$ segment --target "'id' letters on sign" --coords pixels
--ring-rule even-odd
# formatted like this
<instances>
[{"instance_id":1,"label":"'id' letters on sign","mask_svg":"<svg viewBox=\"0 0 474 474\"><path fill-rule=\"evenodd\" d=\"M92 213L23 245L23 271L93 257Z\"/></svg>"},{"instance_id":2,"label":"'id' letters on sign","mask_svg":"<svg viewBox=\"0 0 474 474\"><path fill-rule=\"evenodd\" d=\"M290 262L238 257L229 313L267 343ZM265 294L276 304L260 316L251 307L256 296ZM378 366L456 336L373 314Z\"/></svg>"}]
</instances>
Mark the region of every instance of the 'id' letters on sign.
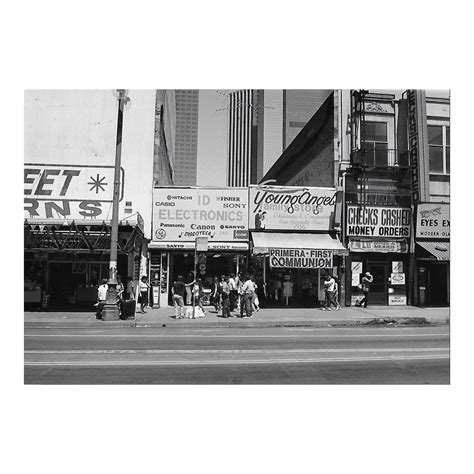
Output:
<instances>
[{"instance_id":1,"label":"'id' letters on sign","mask_svg":"<svg viewBox=\"0 0 474 474\"><path fill-rule=\"evenodd\" d=\"M114 166L51 165L25 164L24 173L24 217L28 219L101 219L111 218L111 205L113 198L114 176ZM122 188L120 198L122 200L124 175L123 169L121 169L121 180Z\"/></svg>"}]
</instances>

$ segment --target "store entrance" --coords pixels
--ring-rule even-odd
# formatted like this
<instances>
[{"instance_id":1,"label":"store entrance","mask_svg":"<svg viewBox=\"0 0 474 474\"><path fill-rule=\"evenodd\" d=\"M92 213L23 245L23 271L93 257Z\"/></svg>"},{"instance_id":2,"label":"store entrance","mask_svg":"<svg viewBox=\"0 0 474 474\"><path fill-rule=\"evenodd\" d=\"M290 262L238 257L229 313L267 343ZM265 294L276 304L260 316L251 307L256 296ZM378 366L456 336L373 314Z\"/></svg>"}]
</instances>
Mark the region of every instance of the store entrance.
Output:
<instances>
[{"instance_id":1,"label":"store entrance","mask_svg":"<svg viewBox=\"0 0 474 474\"><path fill-rule=\"evenodd\" d=\"M375 262L367 261L367 271L370 272L373 277L373 282L370 287L369 298L369 305L387 305L388 301L387 293L388 271L388 262Z\"/></svg>"},{"instance_id":2,"label":"store entrance","mask_svg":"<svg viewBox=\"0 0 474 474\"><path fill-rule=\"evenodd\" d=\"M428 281L427 287L428 299L427 304L430 306L446 306L449 304L448 299L448 265L445 263L433 263L428 266Z\"/></svg>"},{"instance_id":3,"label":"store entrance","mask_svg":"<svg viewBox=\"0 0 474 474\"><path fill-rule=\"evenodd\" d=\"M206 298L204 304L207 304L209 298L207 297L211 289L214 277L223 275L236 274L238 266L237 261L240 255L233 253L206 252L205 262L201 257L196 267L197 273L197 278L201 279ZM180 274L187 283L189 280L189 274L194 271L194 251L188 253L176 254L170 258L169 271L169 287L168 304L173 305L171 290L173 283ZM239 268L243 269L243 263L241 260Z\"/></svg>"}]
</instances>

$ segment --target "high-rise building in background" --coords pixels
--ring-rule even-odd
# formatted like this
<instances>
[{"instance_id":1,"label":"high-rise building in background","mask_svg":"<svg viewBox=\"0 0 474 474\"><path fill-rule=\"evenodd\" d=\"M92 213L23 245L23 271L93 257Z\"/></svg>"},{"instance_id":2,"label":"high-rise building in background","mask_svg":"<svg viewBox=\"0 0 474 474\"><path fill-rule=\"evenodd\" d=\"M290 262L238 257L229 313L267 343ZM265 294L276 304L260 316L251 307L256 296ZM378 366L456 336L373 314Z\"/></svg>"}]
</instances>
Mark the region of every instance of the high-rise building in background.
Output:
<instances>
[{"instance_id":1,"label":"high-rise building in background","mask_svg":"<svg viewBox=\"0 0 474 474\"><path fill-rule=\"evenodd\" d=\"M173 181L175 186L195 186L197 174L197 152L198 130L199 90L175 90L176 110L176 136L174 160L174 168Z\"/></svg>"},{"instance_id":2,"label":"high-rise building in background","mask_svg":"<svg viewBox=\"0 0 474 474\"><path fill-rule=\"evenodd\" d=\"M261 178L271 167L302 129L331 93L331 90L301 90L243 90L230 93L229 98L229 127L227 185L232 186L245 186L258 183Z\"/></svg>"}]
</instances>

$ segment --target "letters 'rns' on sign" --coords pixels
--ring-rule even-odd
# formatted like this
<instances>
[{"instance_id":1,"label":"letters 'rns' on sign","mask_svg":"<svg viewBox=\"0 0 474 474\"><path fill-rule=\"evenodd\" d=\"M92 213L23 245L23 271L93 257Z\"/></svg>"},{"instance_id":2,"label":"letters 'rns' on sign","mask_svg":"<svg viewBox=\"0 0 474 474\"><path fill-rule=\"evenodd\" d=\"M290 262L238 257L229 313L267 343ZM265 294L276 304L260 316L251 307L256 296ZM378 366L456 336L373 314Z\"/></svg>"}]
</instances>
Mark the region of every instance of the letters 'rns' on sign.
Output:
<instances>
[{"instance_id":1,"label":"letters 'rns' on sign","mask_svg":"<svg viewBox=\"0 0 474 474\"><path fill-rule=\"evenodd\" d=\"M69 165L65 164L57 165L25 164L24 171L24 204L25 218L67 219L106 218L113 199L114 177L114 166ZM121 184L120 201L123 194L124 172L122 168L120 180Z\"/></svg>"}]
</instances>

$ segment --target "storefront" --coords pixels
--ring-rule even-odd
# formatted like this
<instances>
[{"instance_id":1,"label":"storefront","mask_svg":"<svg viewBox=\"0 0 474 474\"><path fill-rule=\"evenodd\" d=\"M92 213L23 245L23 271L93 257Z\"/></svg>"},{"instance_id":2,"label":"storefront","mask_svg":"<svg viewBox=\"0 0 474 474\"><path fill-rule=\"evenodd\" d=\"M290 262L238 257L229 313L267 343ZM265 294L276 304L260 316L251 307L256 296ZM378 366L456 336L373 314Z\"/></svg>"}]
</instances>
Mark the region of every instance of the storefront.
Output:
<instances>
[{"instance_id":1,"label":"storefront","mask_svg":"<svg viewBox=\"0 0 474 474\"><path fill-rule=\"evenodd\" d=\"M24 299L26 307L49 309L70 307L91 309L93 304L97 301L97 288L102 278L109 278L110 232L110 222L94 223L90 221L57 221L25 220L24 226L25 244L24 262L25 288ZM137 215L130 219L119 223L117 271L125 284L128 276L138 280L143 238L143 220Z\"/></svg>"},{"instance_id":2,"label":"storefront","mask_svg":"<svg viewBox=\"0 0 474 474\"><path fill-rule=\"evenodd\" d=\"M417 205L415 251L417 278L417 287L416 289L419 306L449 306L450 302L450 213L449 204L431 203L422 203Z\"/></svg>"},{"instance_id":3,"label":"storefront","mask_svg":"<svg viewBox=\"0 0 474 474\"><path fill-rule=\"evenodd\" d=\"M182 275L186 281L194 270L194 253L196 237L208 237L208 252L199 253L196 268L197 277L201 279L205 294L204 303L208 304L211 285L215 276L235 274L246 270L249 245L248 220L248 188L212 188L204 187L183 188L155 188L153 200L153 238L149 245L150 255L150 272L153 289L153 306L168 306L172 304L171 288L178 275Z\"/></svg>"},{"instance_id":4,"label":"storefront","mask_svg":"<svg viewBox=\"0 0 474 474\"><path fill-rule=\"evenodd\" d=\"M363 276L366 272L370 272L374 278L370 288L369 305L407 305L408 270L409 258L408 260L409 241L411 234L411 210L407 208L364 206L347 206L346 219L346 230L347 242L350 253L347 265L348 267L346 286L351 288L349 301L352 306L363 296L362 291L359 287Z\"/></svg>"},{"instance_id":5,"label":"storefront","mask_svg":"<svg viewBox=\"0 0 474 474\"><path fill-rule=\"evenodd\" d=\"M265 290L258 295L262 306L276 306L319 307L324 299L323 280L328 273L335 276L341 281L344 267L344 256L348 253L339 240L336 230L337 217L336 194L335 188L256 186L250 186L249 191L249 228L251 232L251 271L254 275L258 286Z\"/></svg>"}]
</instances>

